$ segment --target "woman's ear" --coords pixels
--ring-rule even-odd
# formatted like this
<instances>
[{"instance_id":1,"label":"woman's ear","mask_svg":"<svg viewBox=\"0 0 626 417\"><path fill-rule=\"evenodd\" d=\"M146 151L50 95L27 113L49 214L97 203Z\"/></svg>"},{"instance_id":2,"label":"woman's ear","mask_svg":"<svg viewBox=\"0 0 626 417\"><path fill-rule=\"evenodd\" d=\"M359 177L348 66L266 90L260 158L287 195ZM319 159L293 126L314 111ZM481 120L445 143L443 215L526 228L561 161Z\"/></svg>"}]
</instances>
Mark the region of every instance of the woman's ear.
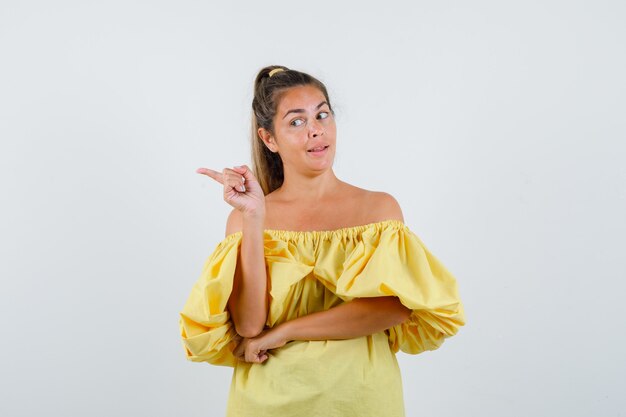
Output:
<instances>
[{"instance_id":1,"label":"woman's ear","mask_svg":"<svg viewBox=\"0 0 626 417\"><path fill-rule=\"evenodd\" d=\"M269 131L263 128L259 128L258 131L258 135L270 151L274 152L274 153L278 151L274 137L273 137Z\"/></svg>"}]
</instances>

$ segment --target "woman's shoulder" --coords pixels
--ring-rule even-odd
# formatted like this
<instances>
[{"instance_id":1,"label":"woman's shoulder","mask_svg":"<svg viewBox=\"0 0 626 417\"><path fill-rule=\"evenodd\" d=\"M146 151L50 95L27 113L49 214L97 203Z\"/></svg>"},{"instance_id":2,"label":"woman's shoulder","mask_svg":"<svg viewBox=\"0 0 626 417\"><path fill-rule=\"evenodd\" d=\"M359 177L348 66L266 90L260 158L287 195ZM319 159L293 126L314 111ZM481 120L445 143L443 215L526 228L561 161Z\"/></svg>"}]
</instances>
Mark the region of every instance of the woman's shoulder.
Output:
<instances>
[{"instance_id":1,"label":"woman's shoulder","mask_svg":"<svg viewBox=\"0 0 626 417\"><path fill-rule=\"evenodd\" d=\"M227 236L234 233L242 230L243 226L243 217L241 211L237 209L233 208L228 216L226 223L226 227L225 234Z\"/></svg>"},{"instance_id":2,"label":"woman's shoulder","mask_svg":"<svg viewBox=\"0 0 626 417\"><path fill-rule=\"evenodd\" d=\"M396 198L391 194L387 192L370 190L354 186L346 183L347 186L351 188L351 192L356 200L366 213L366 223L373 223L385 220L397 220L404 221L402 210Z\"/></svg>"},{"instance_id":3,"label":"woman's shoulder","mask_svg":"<svg viewBox=\"0 0 626 417\"><path fill-rule=\"evenodd\" d=\"M375 191L363 189L362 195L363 203L363 207L365 207L371 217L368 223L374 223L385 220L399 220L404 222L404 217L402 213L402 209L396 198L391 194L384 191Z\"/></svg>"}]
</instances>

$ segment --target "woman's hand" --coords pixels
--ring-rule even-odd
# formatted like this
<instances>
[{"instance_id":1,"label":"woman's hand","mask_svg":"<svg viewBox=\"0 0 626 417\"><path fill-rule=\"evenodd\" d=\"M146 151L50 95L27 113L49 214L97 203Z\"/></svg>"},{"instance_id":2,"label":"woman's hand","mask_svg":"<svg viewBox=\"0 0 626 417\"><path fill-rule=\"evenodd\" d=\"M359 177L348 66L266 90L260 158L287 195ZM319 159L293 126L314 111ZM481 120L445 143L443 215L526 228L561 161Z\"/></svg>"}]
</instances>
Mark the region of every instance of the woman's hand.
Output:
<instances>
[{"instance_id":1,"label":"woman's hand","mask_svg":"<svg viewBox=\"0 0 626 417\"><path fill-rule=\"evenodd\" d=\"M253 363L261 363L268 359L268 350L281 347L285 345L287 340L279 325L275 328L263 330L259 335L253 338L242 338L240 342L233 352L234 356L240 360Z\"/></svg>"},{"instance_id":2,"label":"woman's hand","mask_svg":"<svg viewBox=\"0 0 626 417\"><path fill-rule=\"evenodd\" d=\"M264 214L265 206L265 201L264 194L260 185L250 169L245 165L237 166L232 169L228 168L224 168L222 173L206 168L198 168L195 172L209 176L224 186L223 196L225 201L236 209L240 210L243 214L252 215Z\"/></svg>"}]
</instances>

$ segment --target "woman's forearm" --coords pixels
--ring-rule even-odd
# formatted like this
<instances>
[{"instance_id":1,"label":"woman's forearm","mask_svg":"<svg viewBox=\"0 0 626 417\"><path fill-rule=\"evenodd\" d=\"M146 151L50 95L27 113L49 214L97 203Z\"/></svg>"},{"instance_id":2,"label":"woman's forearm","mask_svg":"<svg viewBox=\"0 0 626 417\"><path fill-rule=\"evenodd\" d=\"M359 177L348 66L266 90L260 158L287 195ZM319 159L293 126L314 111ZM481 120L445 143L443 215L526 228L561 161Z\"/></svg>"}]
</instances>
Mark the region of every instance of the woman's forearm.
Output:
<instances>
[{"instance_id":1,"label":"woman's forearm","mask_svg":"<svg viewBox=\"0 0 626 417\"><path fill-rule=\"evenodd\" d=\"M265 268L263 233L264 216L259 215L255 217L243 217L241 250L237 263L232 293L229 302L229 308L237 333L244 337L253 337L259 334L263 329L266 321L268 308L266 266Z\"/></svg>"},{"instance_id":2,"label":"woman's forearm","mask_svg":"<svg viewBox=\"0 0 626 417\"><path fill-rule=\"evenodd\" d=\"M397 297L389 296L369 298L358 298L327 310L306 315L281 324L275 328L284 337L285 341L296 340L314 340L345 339L358 337L373 334L387 329L404 321L410 316L411 310L404 306Z\"/></svg>"}]
</instances>

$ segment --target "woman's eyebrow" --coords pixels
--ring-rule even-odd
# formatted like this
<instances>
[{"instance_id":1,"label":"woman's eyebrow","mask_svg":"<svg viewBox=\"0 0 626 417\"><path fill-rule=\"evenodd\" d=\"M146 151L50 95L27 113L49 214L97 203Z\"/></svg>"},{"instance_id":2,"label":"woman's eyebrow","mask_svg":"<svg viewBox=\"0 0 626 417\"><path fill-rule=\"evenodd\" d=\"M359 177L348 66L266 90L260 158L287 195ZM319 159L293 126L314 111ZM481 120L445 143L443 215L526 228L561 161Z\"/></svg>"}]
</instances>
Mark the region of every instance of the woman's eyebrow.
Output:
<instances>
[{"instance_id":1,"label":"woman's eyebrow","mask_svg":"<svg viewBox=\"0 0 626 417\"><path fill-rule=\"evenodd\" d=\"M283 119L290 113L302 113L306 111L303 109L292 109L288 111L287 111L283 117ZM316 106L316 109L319 109L322 105L327 104L329 104L325 101L323 101Z\"/></svg>"}]
</instances>

